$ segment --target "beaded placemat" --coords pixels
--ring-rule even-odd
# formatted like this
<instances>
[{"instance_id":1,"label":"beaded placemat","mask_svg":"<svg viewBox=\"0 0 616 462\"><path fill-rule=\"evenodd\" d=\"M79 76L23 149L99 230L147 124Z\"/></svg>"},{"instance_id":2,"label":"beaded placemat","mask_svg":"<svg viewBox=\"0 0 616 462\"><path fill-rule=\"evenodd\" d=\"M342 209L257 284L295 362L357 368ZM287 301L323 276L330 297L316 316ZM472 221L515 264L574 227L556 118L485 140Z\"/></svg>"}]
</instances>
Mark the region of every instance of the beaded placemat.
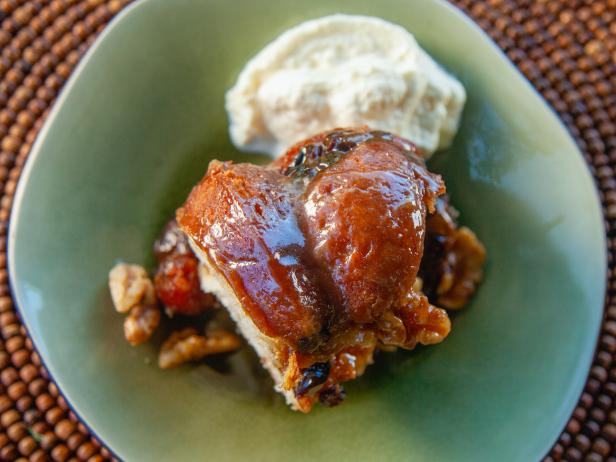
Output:
<instances>
[{"instance_id":1,"label":"beaded placemat","mask_svg":"<svg viewBox=\"0 0 616 462\"><path fill-rule=\"evenodd\" d=\"M7 225L16 184L34 140L58 93L78 61L110 19L132 0L0 0L0 460L62 461L75 460L101 461L114 458L109 450L96 440L72 412L45 370L14 309L9 289L6 265L6 241ZM490 35L558 113L582 151L599 188L605 216L610 270L604 320L595 359L583 393L569 423L544 461L616 461L616 173L616 0L453 0Z\"/></svg>"}]
</instances>

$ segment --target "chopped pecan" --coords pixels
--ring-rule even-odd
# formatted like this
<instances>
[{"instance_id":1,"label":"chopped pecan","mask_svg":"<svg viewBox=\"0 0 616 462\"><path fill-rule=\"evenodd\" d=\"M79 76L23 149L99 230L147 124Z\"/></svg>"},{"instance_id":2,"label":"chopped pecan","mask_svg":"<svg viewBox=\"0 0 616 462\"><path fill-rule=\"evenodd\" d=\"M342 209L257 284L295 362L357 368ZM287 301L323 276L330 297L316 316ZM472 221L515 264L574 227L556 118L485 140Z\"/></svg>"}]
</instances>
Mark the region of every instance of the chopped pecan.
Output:
<instances>
[{"instance_id":1,"label":"chopped pecan","mask_svg":"<svg viewBox=\"0 0 616 462\"><path fill-rule=\"evenodd\" d=\"M158 361L159 367L164 369L169 368L176 367L187 362L197 361L207 356L221 353L225 353L237 350L241 346L241 342L238 336L232 333L226 331L220 330L209 332L207 336L199 335L195 329L191 328L187 328L180 331L174 332L163 344L160 351Z\"/></svg>"},{"instance_id":2,"label":"chopped pecan","mask_svg":"<svg viewBox=\"0 0 616 462\"><path fill-rule=\"evenodd\" d=\"M123 263L119 263L109 272L109 286L112 300L116 310L121 313L126 313L134 307L138 305L154 305L156 301L154 286L145 269L138 265L134 265Z\"/></svg>"},{"instance_id":3,"label":"chopped pecan","mask_svg":"<svg viewBox=\"0 0 616 462\"><path fill-rule=\"evenodd\" d=\"M451 329L451 323L446 311L430 304L426 296L422 294L411 293L407 298L406 303L397 311L397 315L402 321L406 329L406 338L404 342L398 346L407 349L412 349L419 343L423 345L429 345L439 343L448 335Z\"/></svg>"},{"instance_id":4,"label":"chopped pecan","mask_svg":"<svg viewBox=\"0 0 616 462\"><path fill-rule=\"evenodd\" d=\"M438 304L449 309L460 309L466 304L475 291L483 276L483 266L486 256L485 248L479 241L474 233L466 227L462 227L454 231L449 243L444 263L442 276L436 290Z\"/></svg>"},{"instance_id":5,"label":"chopped pecan","mask_svg":"<svg viewBox=\"0 0 616 462\"><path fill-rule=\"evenodd\" d=\"M127 341L134 346L138 345L148 340L160 323L161 311L159 307L155 305L137 305L132 308L129 315L125 318L124 325L124 334Z\"/></svg>"}]
</instances>

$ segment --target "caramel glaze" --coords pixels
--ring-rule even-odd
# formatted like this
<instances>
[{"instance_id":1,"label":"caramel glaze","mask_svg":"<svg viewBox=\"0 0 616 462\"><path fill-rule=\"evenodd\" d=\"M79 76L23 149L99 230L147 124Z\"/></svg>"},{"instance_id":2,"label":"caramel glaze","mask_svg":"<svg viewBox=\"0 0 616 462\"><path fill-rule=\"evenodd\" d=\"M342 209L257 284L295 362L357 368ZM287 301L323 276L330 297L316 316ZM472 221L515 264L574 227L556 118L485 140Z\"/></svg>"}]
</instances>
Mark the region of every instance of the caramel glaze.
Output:
<instances>
[{"instance_id":1,"label":"caramel glaze","mask_svg":"<svg viewBox=\"0 0 616 462\"><path fill-rule=\"evenodd\" d=\"M304 237L298 226L296 212L299 189L293 180L274 170L270 170L254 165L212 161L204 179L194 188L185 204L177 213L178 222L182 228L205 253L224 276L238 297L243 307L260 331L271 337L281 338L300 349L309 351L321 343L320 338L332 317L331 306L308 257Z\"/></svg>"},{"instance_id":2,"label":"caramel glaze","mask_svg":"<svg viewBox=\"0 0 616 462\"><path fill-rule=\"evenodd\" d=\"M266 167L212 161L206 175L192 191L183 207L176 212L179 225L224 276L254 323L266 335L284 340L301 370L307 371L321 360L328 363L321 395L336 403L336 383L359 375L370 361L378 337L387 339L398 326L403 331L393 342L401 346L413 347L404 344L405 332L418 326L404 326L404 320L413 317L428 324L436 313L423 295L413 295L413 289L423 252L427 214L434 211L437 197L446 191L440 176L428 172L422 160L417 157L412 143L385 132L337 129L314 137L291 148L285 155ZM367 351L354 355L349 352L363 348ZM301 383L295 383L297 394L301 395ZM344 366L351 358L353 367Z\"/></svg>"}]
</instances>

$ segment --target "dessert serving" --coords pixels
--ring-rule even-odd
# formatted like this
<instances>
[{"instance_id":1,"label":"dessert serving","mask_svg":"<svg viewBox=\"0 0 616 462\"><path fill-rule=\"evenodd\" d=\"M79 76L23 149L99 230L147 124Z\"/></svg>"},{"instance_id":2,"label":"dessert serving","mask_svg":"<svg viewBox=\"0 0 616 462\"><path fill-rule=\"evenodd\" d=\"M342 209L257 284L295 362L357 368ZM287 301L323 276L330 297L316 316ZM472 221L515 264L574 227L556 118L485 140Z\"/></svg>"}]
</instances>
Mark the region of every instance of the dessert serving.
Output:
<instances>
[{"instance_id":1,"label":"dessert serving","mask_svg":"<svg viewBox=\"0 0 616 462\"><path fill-rule=\"evenodd\" d=\"M206 174L177 213L177 221L169 224L155 247L160 262L153 284L141 267L118 265L109 276L112 294L119 311L132 310L125 323L125 336L134 345L147 340L162 317L154 293L169 314L194 315L224 305L293 409L308 412L316 401L335 406L345 397L341 383L357 378L371 362L376 349L389 351L439 343L448 335L452 325L444 308L457 309L465 305L481 279L485 250L470 229L456 226L454 209L449 205L441 177L429 172L409 141L386 132L360 128L328 131L298 144L268 166L212 161ZM160 367L170 367L211 354L230 352L241 346L235 334L220 330L201 335L191 328L175 334L163 345L159 359Z\"/></svg>"},{"instance_id":2,"label":"dessert serving","mask_svg":"<svg viewBox=\"0 0 616 462\"><path fill-rule=\"evenodd\" d=\"M471 229L457 225L457 211L450 205L442 177L429 171L424 160L438 148L449 144L457 128L466 93L460 83L439 67L404 29L374 18L337 15L305 23L286 33L262 51L246 67L226 97L232 139L240 148L265 150L278 158L263 166L214 160L153 247L158 263L153 281L142 267L120 263L111 271L109 283L116 310L127 314L124 335L133 346L148 340L161 322L172 316L193 317L195 325L173 333L162 345L158 365L165 368L236 350L243 344L235 329L204 321L228 312L238 332L255 351L292 409L308 413L316 402L333 407L346 397L342 383L358 378L379 352L440 343L449 333L452 325L446 310L463 308L481 281L485 250Z\"/></svg>"},{"instance_id":3,"label":"dessert serving","mask_svg":"<svg viewBox=\"0 0 616 462\"><path fill-rule=\"evenodd\" d=\"M389 133L362 129L325 132L295 146L268 167L212 161L207 173L177 213L177 220L200 260L201 288L216 295L237 323L243 335L255 349L280 390L294 409L308 411L316 400L335 405L345 396L340 383L358 377L373 360L374 349L414 348L418 343L426 345L441 342L450 332L450 321L445 309L432 305L422 290L422 279L418 277L424 252L424 239L429 239L431 255L422 271L436 302L455 309L463 306L480 280L484 251L469 229L457 230L447 209L442 178L429 172L414 152L412 144Z\"/></svg>"}]
</instances>

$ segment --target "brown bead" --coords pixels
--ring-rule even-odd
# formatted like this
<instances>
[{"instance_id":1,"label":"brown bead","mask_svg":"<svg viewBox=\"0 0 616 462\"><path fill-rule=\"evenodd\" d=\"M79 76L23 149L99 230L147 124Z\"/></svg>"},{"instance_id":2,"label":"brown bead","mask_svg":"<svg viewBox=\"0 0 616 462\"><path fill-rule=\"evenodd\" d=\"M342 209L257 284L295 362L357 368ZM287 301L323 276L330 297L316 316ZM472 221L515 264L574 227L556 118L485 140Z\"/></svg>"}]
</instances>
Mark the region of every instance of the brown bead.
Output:
<instances>
[{"instance_id":1,"label":"brown bead","mask_svg":"<svg viewBox=\"0 0 616 462\"><path fill-rule=\"evenodd\" d=\"M586 457L585 462L605 462L605 459L597 453L591 452Z\"/></svg>"},{"instance_id":2,"label":"brown bead","mask_svg":"<svg viewBox=\"0 0 616 462\"><path fill-rule=\"evenodd\" d=\"M45 71L46 73L50 73L57 63L58 63L59 59L55 54L51 53L47 53L42 57L40 61L41 65Z\"/></svg>"},{"instance_id":3,"label":"brown bead","mask_svg":"<svg viewBox=\"0 0 616 462\"><path fill-rule=\"evenodd\" d=\"M603 382L607 380L607 372L604 367L597 366L593 366L589 374L600 382ZM601 176L609 176L610 173L608 168L607 174L608 173L607 175L598 175Z\"/></svg>"},{"instance_id":4,"label":"brown bead","mask_svg":"<svg viewBox=\"0 0 616 462\"><path fill-rule=\"evenodd\" d=\"M17 85L23 80L24 76L23 72L14 67L7 72L5 76L6 80L10 83L14 85Z\"/></svg>"},{"instance_id":5,"label":"brown bead","mask_svg":"<svg viewBox=\"0 0 616 462\"><path fill-rule=\"evenodd\" d=\"M85 18L84 23L90 31L94 31L98 25L98 20L95 15L95 13L92 13Z\"/></svg>"},{"instance_id":6,"label":"brown bead","mask_svg":"<svg viewBox=\"0 0 616 462\"><path fill-rule=\"evenodd\" d=\"M609 122L602 122L601 124L600 122L598 129L599 129L599 133L604 137L608 137L616 135L616 127Z\"/></svg>"},{"instance_id":7,"label":"brown bead","mask_svg":"<svg viewBox=\"0 0 616 462\"><path fill-rule=\"evenodd\" d=\"M42 434L41 442L40 443L41 447L47 451L50 451L57 443L59 439L55 433L51 431L49 431Z\"/></svg>"},{"instance_id":8,"label":"brown bead","mask_svg":"<svg viewBox=\"0 0 616 462\"><path fill-rule=\"evenodd\" d=\"M31 436L27 436L19 441L18 445L18 449L20 453L26 456L30 455L33 452L37 449L37 442Z\"/></svg>"},{"instance_id":9,"label":"brown bead","mask_svg":"<svg viewBox=\"0 0 616 462\"><path fill-rule=\"evenodd\" d=\"M16 165L10 170L9 175L10 181L17 182L20 176L22 170L20 166ZM32 344L29 338L25 336L25 345L27 349L32 350ZM6 268L6 264L3 265L2 264L1 256L4 254L0 253L0 268ZM24 152L23 148L27 147L25 144L20 151L20 154ZM6 257L4 262L6 263Z\"/></svg>"},{"instance_id":10,"label":"brown bead","mask_svg":"<svg viewBox=\"0 0 616 462\"><path fill-rule=\"evenodd\" d=\"M61 55L63 59L71 50L75 48L80 44L80 40L72 34L66 34L59 43L61 47Z\"/></svg>"},{"instance_id":11,"label":"brown bead","mask_svg":"<svg viewBox=\"0 0 616 462\"><path fill-rule=\"evenodd\" d=\"M42 412L44 412L53 406L54 402L53 400L48 394L44 393L36 397L35 402L38 409Z\"/></svg>"},{"instance_id":12,"label":"brown bead","mask_svg":"<svg viewBox=\"0 0 616 462\"><path fill-rule=\"evenodd\" d=\"M52 74L46 79L45 84L48 88L55 92L57 92L63 83L60 77L55 74Z\"/></svg>"},{"instance_id":13,"label":"brown bead","mask_svg":"<svg viewBox=\"0 0 616 462\"><path fill-rule=\"evenodd\" d=\"M1 145L2 150L12 152L17 152L18 149L20 144L20 140L16 138L11 136L6 136L2 141Z\"/></svg>"},{"instance_id":14,"label":"brown bead","mask_svg":"<svg viewBox=\"0 0 616 462\"><path fill-rule=\"evenodd\" d=\"M47 411L45 415L45 418L47 422L51 425L55 425L64 417L65 413L65 411L60 408L61 407L55 406Z\"/></svg>"},{"instance_id":15,"label":"brown bead","mask_svg":"<svg viewBox=\"0 0 616 462\"><path fill-rule=\"evenodd\" d=\"M18 124L13 124L10 128L8 132L11 136L21 139L23 139L25 135L26 131L26 129L22 126Z\"/></svg>"},{"instance_id":16,"label":"brown bead","mask_svg":"<svg viewBox=\"0 0 616 462\"><path fill-rule=\"evenodd\" d=\"M600 96L607 96L611 93L612 89L612 86L606 81L597 81L597 86L596 84L597 92ZM600 79L600 74L597 74L591 73L589 77L590 77L592 81L594 75L598 75Z\"/></svg>"},{"instance_id":17,"label":"brown bead","mask_svg":"<svg viewBox=\"0 0 616 462\"><path fill-rule=\"evenodd\" d=\"M37 449L36 451L32 453L29 457L29 461L32 462L44 462L48 460L48 458L46 452L42 449Z\"/></svg>"},{"instance_id":18,"label":"brown bead","mask_svg":"<svg viewBox=\"0 0 616 462\"><path fill-rule=\"evenodd\" d=\"M580 432L581 426L578 420L574 418L572 418L568 423L566 427L566 429L569 433L574 434L576 434Z\"/></svg>"},{"instance_id":19,"label":"brown bead","mask_svg":"<svg viewBox=\"0 0 616 462\"><path fill-rule=\"evenodd\" d=\"M0 47L4 47L5 46L10 42L11 38L11 34L7 31L3 29L0 29Z\"/></svg>"},{"instance_id":20,"label":"brown bead","mask_svg":"<svg viewBox=\"0 0 616 462\"><path fill-rule=\"evenodd\" d=\"M14 120L15 118L15 114L13 111L6 109L4 109L0 111L0 124L9 126Z\"/></svg>"},{"instance_id":21,"label":"brown bead","mask_svg":"<svg viewBox=\"0 0 616 462\"><path fill-rule=\"evenodd\" d=\"M574 411L572 416L580 422L585 421L587 413L586 409L580 406L577 406Z\"/></svg>"},{"instance_id":22,"label":"brown bead","mask_svg":"<svg viewBox=\"0 0 616 462\"><path fill-rule=\"evenodd\" d=\"M0 382L6 387L10 386L13 383L18 379L18 374L15 368L10 367L12 368L7 368L3 370L0 373Z\"/></svg>"},{"instance_id":23,"label":"brown bead","mask_svg":"<svg viewBox=\"0 0 616 462\"><path fill-rule=\"evenodd\" d=\"M34 99L29 102L27 106L29 111L30 111L36 116L38 116L42 114L46 107L45 103L40 100L36 99Z\"/></svg>"},{"instance_id":24,"label":"brown bead","mask_svg":"<svg viewBox=\"0 0 616 462\"><path fill-rule=\"evenodd\" d=\"M605 439L601 438L597 438L594 442L592 447L593 451L597 452L599 454L604 457L606 457L611 454L610 453L610 445Z\"/></svg>"},{"instance_id":25,"label":"brown bead","mask_svg":"<svg viewBox=\"0 0 616 462\"><path fill-rule=\"evenodd\" d=\"M13 306L12 301L10 297L0 297L0 313L2 313L11 310Z\"/></svg>"},{"instance_id":26,"label":"brown bead","mask_svg":"<svg viewBox=\"0 0 616 462\"><path fill-rule=\"evenodd\" d=\"M34 402L33 398L30 395L26 394L22 396L16 401L15 406L16 407L18 411L23 413L25 412L32 407Z\"/></svg>"},{"instance_id":27,"label":"brown bead","mask_svg":"<svg viewBox=\"0 0 616 462\"><path fill-rule=\"evenodd\" d=\"M64 410L67 411L69 410L69 407L65 400L63 396L61 396L61 395L57 397L57 402L60 407Z\"/></svg>"},{"instance_id":28,"label":"brown bead","mask_svg":"<svg viewBox=\"0 0 616 462\"><path fill-rule=\"evenodd\" d=\"M37 378L30 383L28 387L29 391L32 395L37 396L41 394L46 388L46 384L44 379L40 378Z\"/></svg>"},{"instance_id":29,"label":"brown bead","mask_svg":"<svg viewBox=\"0 0 616 462\"><path fill-rule=\"evenodd\" d=\"M32 426L32 431L40 435L44 434L50 430L50 427L43 421L36 421Z\"/></svg>"},{"instance_id":30,"label":"brown bead","mask_svg":"<svg viewBox=\"0 0 616 462\"><path fill-rule=\"evenodd\" d=\"M32 17L32 10L29 8L23 7L16 10L13 15L13 19L18 23L21 25L25 25L29 22Z\"/></svg>"},{"instance_id":31,"label":"brown bead","mask_svg":"<svg viewBox=\"0 0 616 462\"><path fill-rule=\"evenodd\" d=\"M78 0L74 0L70 2L73 4L66 12L64 16L64 18L66 18L68 26L71 27L81 16L79 7L78 3L80 2Z\"/></svg>"},{"instance_id":32,"label":"brown bead","mask_svg":"<svg viewBox=\"0 0 616 462\"><path fill-rule=\"evenodd\" d=\"M590 420L587 420L587 421L583 423L582 429L582 433L583 433L590 438L592 438L597 435L600 431L600 427L598 423L594 421Z\"/></svg>"},{"instance_id":33,"label":"brown bead","mask_svg":"<svg viewBox=\"0 0 616 462\"><path fill-rule=\"evenodd\" d=\"M18 112L23 109L27 101L26 99L22 99L18 98L17 93L21 87L18 87L15 94L13 96L6 104L6 107L17 113Z\"/></svg>"},{"instance_id":34,"label":"brown bead","mask_svg":"<svg viewBox=\"0 0 616 462\"><path fill-rule=\"evenodd\" d=\"M51 395L51 396L55 397L59 396L59 391L55 383L51 382L50 381L48 388L49 392Z\"/></svg>"},{"instance_id":35,"label":"brown bead","mask_svg":"<svg viewBox=\"0 0 616 462\"><path fill-rule=\"evenodd\" d=\"M29 350L22 350L24 349L17 351L11 355L11 360L15 366L16 367L20 368L26 364L27 364L30 359L30 352L27 351Z\"/></svg>"},{"instance_id":36,"label":"brown bead","mask_svg":"<svg viewBox=\"0 0 616 462\"><path fill-rule=\"evenodd\" d=\"M23 85L32 91L36 89L41 83L41 79L38 75L30 74L24 79ZM30 127L33 123L33 119L31 114L26 111L21 111L30 118L21 120L29 120L29 124L23 124ZM18 119L19 124L20 123Z\"/></svg>"},{"instance_id":37,"label":"brown bead","mask_svg":"<svg viewBox=\"0 0 616 462\"><path fill-rule=\"evenodd\" d=\"M14 195L14 194L16 187L16 183L14 180L10 180L6 182L5 187L5 194L10 195ZM20 336L19 338L23 340L22 336L21 338Z\"/></svg>"},{"instance_id":38,"label":"brown bead","mask_svg":"<svg viewBox=\"0 0 616 462\"><path fill-rule=\"evenodd\" d=\"M78 431L74 432L74 434L73 432L67 440L67 445L71 451L75 451L85 440L86 439L85 434Z\"/></svg>"},{"instance_id":39,"label":"brown bead","mask_svg":"<svg viewBox=\"0 0 616 462\"><path fill-rule=\"evenodd\" d=\"M17 449L15 445L13 444L8 444L0 449L0 460L4 460L8 461L15 460L17 457Z\"/></svg>"},{"instance_id":40,"label":"brown bead","mask_svg":"<svg viewBox=\"0 0 616 462\"><path fill-rule=\"evenodd\" d=\"M65 7L64 3L57 0L52 0L51 5L50 3L50 8L54 16L58 16L62 14L64 12L65 8Z\"/></svg>"},{"instance_id":41,"label":"brown bead","mask_svg":"<svg viewBox=\"0 0 616 462\"><path fill-rule=\"evenodd\" d=\"M616 353L616 337L608 335L602 335L600 338L600 347L611 353Z\"/></svg>"},{"instance_id":42,"label":"brown bead","mask_svg":"<svg viewBox=\"0 0 616 462\"><path fill-rule=\"evenodd\" d=\"M72 32L74 35L82 40L89 34L86 30L84 23L80 22L73 27Z\"/></svg>"},{"instance_id":43,"label":"brown bead","mask_svg":"<svg viewBox=\"0 0 616 462\"><path fill-rule=\"evenodd\" d=\"M20 420L20 416L19 412L14 409L9 409L1 414L0 417L0 421L1 427L6 428L7 428L12 424Z\"/></svg>"},{"instance_id":44,"label":"brown bead","mask_svg":"<svg viewBox=\"0 0 616 462\"><path fill-rule=\"evenodd\" d=\"M12 338L7 340L5 344L6 351L10 353L12 353L23 347L24 343L24 341L23 337L14 337Z\"/></svg>"},{"instance_id":45,"label":"brown bead","mask_svg":"<svg viewBox=\"0 0 616 462\"><path fill-rule=\"evenodd\" d=\"M123 2L119 0L111 0L108 5L109 11L112 15L114 15L118 13L124 6Z\"/></svg>"},{"instance_id":46,"label":"brown bead","mask_svg":"<svg viewBox=\"0 0 616 462\"><path fill-rule=\"evenodd\" d=\"M612 382L610 382L604 385L604 390L612 399L616 398L616 383Z\"/></svg>"},{"instance_id":47,"label":"brown bead","mask_svg":"<svg viewBox=\"0 0 616 462\"><path fill-rule=\"evenodd\" d=\"M64 419L59 422L55 425L55 432L61 439L66 440L74 432L75 428L75 424L68 419Z\"/></svg>"},{"instance_id":48,"label":"brown bead","mask_svg":"<svg viewBox=\"0 0 616 462\"><path fill-rule=\"evenodd\" d=\"M26 427L23 423L18 421L12 424L6 431L7 436L14 442L18 441L22 438L27 435Z\"/></svg>"},{"instance_id":49,"label":"brown bead","mask_svg":"<svg viewBox=\"0 0 616 462\"><path fill-rule=\"evenodd\" d=\"M610 423L608 423L603 426L601 432L607 440L612 441L616 441L616 424Z\"/></svg>"},{"instance_id":50,"label":"brown bead","mask_svg":"<svg viewBox=\"0 0 616 462\"><path fill-rule=\"evenodd\" d=\"M63 444L59 444L51 451L51 455L54 461L59 462L63 462L67 460L70 454L70 452L68 448L64 445Z\"/></svg>"},{"instance_id":51,"label":"brown bead","mask_svg":"<svg viewBox=\"0 0 616 462\"><path fill-rule=\"evenodd\" d=\"M87 459L87 462L104 462L105 460L105 458L100 454L96 454Z\"/></svg>"},{"instance_id":52,"label":"brown bead","mask_svg":"<svg viewBox=\"0 0 616 462\"><path fill-rule=\"evenodd\" d=\"M81 422L79 420L77 423L77 427L78 431L84 434L88 434L89 432L88 428Z\"/></svg>"},{"instance_id":53,"label":"brown bead","mask_svg":"<svg viewBox=\"0 0 616 462\"><path fill-rule=\"evenodd\" d=\"M19 322L17 315L14 312L10 311L11 312L7 312L0 314L0 324L4 324L2 325L17 323Z\"/></svg>"},{"instance_id":54,"label":"brown bead","mask_svg":"<svg viewBox=\"0 0 616 462\"><path fill-rule=\"evenodd\" d=\"M41 416L40 411L36 410L38 409L32 408L34 409L30 409L23 414L23 420L26 424L31 425L35 423L40 417Z\"/></svg>"},{"instance_id":55,"label":"brown bead","mask_svg":"<svg viewBox=\"0 0 616 462\"><path fill-rule=\"evenodd\" d=\"M11 408L13 404L9 397L8 396L0 394L0 413L2 413Z\"/></svg>"},{"instance_id":56,"label":"brown bead","mask_svg":"<svg viewBox=\"0 0 616 462\"><path fill-rule=\"evenodd\" d=\"M86 442L86 443L80 446L77 450L77 456L82 460L87 460L87 459L95 454L96 450L95 446L90 442Z\"/></svg>"},{"instance_id":57,"label":"brown bead","mask_svg":"<svg viewBox=\"0 0 616 462\"><path fill-rule=\"evenodd\" d=\"M43 31L43 36L45 40L49 43L53 43L58 39L59 35L58 31L53 27L49 27Z\"/></svg>"},{"instance_id":58,"label":"brown bead","mask_svg":"<svg viewBox=\"0 0 616 462\"><path fill-rule=\"evenodd\" d=\"M10 356L7 352L3 351L0 350L0 369L7 367L10 361Z\"/></svg>"},{"instance_id":59,"label":"brown bead","mask_svg":"<svg viewBox=\"0 0 616 462\"><path fill-rule=\"evenodd\" d=\"M22 56L24 60L25 60L32 65L34 65L40 57L41 55L41 50L36 50L31 46L25 49Z\"/></svg>"},{"instance_id":60,"label":"brown bead","mask_svg":"<svg viewBox=\"0 0 616 462\"><path fill-rule=\"evenodd\" d=\"M567 447L570 445L571 441L571 437L569 433L567 432L563 432L560 436L558 441L564 446Z\"/></svg>"},{"instance_id":61,"label":"brown bead","mask_svg":"<svg viewBox=\"0 0 616 462\"><path fill-rule=\"evenodd\" d=\"M49 103L50 102L55 98L56 92L49 87L45 86L42 86L37 89L36 93L36 97L41 100Z\"/></svg>"},{"instance_id":62,"label":"brown bead","mask_svg":"<svg viewBox=\"0 0 616 462\"><path fill-rule=\"evenodd\" d=\"M591 443L590 439L586 436L582 434L578 434L575 438L574 443L575 447L580 450L580 451L585 452L590 448Z\"/></svg>"},{"instance_id":63,"label":"brown bead","mask_svg":"<svg viewBox=\"0 0 616 462\"><path fill-rule=\"evenodd\" d=\"M46 26L54 19L54 15L51 10L49 6L48 5L46 6L40 10L39 14L41 18L45 23L45 27Z\"/></svg>"},{"instance_id":64,"label":"brown bead","mask_svg":"<svg viewBox=\"0 0 616 462\"><path fill-rule=\"evenodd\" d=\"M5 433L0 433L0 447L2 447L10 443L9 438Z\"/></svg>"},{"instance_id":65,"label":"brown bead","mask_svg":"<svg viewBox=\"0 0 616 462\"><path fill-rule=\"evenodd\" d=\"M72 70L72 69L71 65L66 62L63 62L58 65L56 70L58 74L61 78L66 79L68 78Z\"/></svg>"},{"instance_id":66,"label":"brown bead","mask_svg":"<svg viewBox=\"0 0 616 462\"><path fill-rule=\"evenodd\" d=\"M582 454L580 450L574 447L569 447L566 451L566 460L572 462L582 461Z\"/></svg>"},{"instance_id":67,"label":"brown bead","mask_svg":"<svg viewBox=\"0 0 616 462\"><path fill-rule=\"evenodd\" d=\"M31 356L33 364L40 367L40 373L43 377L45 374L44 368L41 367L41 365L40 356L35 352L37 351L33 351Z\"/></svg>"},{"instance_id":68,"label":"brown bead","mask_svg":"<svg viewBox=\"0 0 616 462\"><path fill-rule=\"evenodd\" d=\"M29 24L29 26L35 33L39 34L43 30L46 25L40 16L36 16L34 17L33 17Z\"/></svg>"},{"instance_id":69,"label":"brown bead","mask_svg":"<svg viewBox=\"0 0 616 462\"><path fill-rule=\"evenodd\" d=\"M18 399L27 392L27 388L25 384L21 381L17 381L11 385L7 388L7 394L11 399L15 401Z\"/></svg>"},{"instance_id":70,"label":"brown bead","mask_svg":"<svg viewBox=\"0 0 616 462\"><path fill-rule=\"evenodd\" d=\"M599 407L603 410L605 411L609 411L609 410L612 406L613 401L612 400L609 396L605 394L602 394L597 397L596 402Z\"/></svg>"},{"instance_id":71,"label":"brown bead","mask_svg":"<svg viewBox=\"0 0 616 462\"><path fill-rule=\"evenodd\" d=\"M43 119L43 117L40 117L34 120L34 126L27 132L25 140L26 141L20 150L19 155L15 162L15 167L23 167L24 161L25 163L25 158L29 152L31 148L39 129L39 121Z\"/></svg>"}]
</instances>

